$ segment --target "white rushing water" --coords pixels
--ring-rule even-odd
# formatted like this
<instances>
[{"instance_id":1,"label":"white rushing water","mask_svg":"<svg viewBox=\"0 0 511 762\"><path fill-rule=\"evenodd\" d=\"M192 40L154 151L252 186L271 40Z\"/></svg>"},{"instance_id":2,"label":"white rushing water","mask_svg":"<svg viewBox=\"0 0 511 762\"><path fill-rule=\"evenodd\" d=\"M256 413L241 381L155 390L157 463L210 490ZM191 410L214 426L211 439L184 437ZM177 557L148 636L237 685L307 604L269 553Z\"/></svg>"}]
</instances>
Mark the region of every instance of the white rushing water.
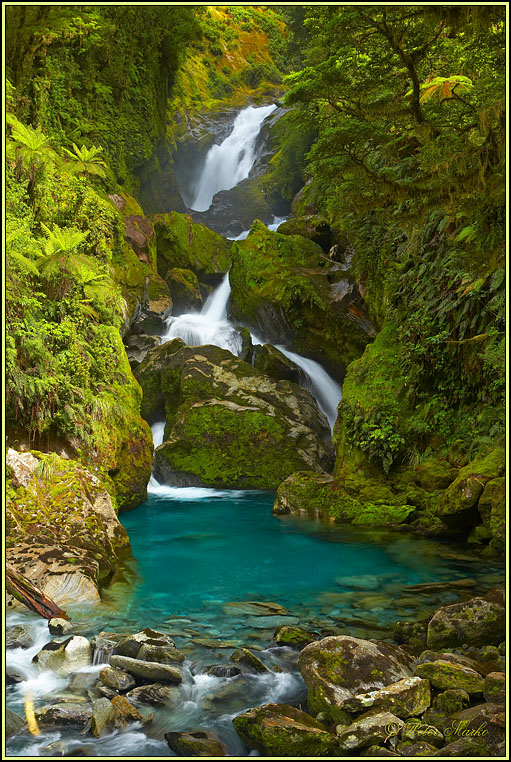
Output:
<instances>
[{"instance_id":1,"label":"white rushing water","mask_svg":"<svg viewBox=\"0 0 511 762\"><path fill-rule=\"evenodd\" d=\"M161 338L162 343L177 337L181 338L185 343L191 346L198 346L210 344L226 349L237 356L241 350L242 344L240 334L227 319L227 306L231 290L228 273L226 273L220 285L208 298L200 313L188 313L175 317L169 317L166 321L165 326L166 332Z\"/></svg>"},{"instance_id":2,"label":"white rushing water","mask_svg":"<svg viewBox=\"0 0 511 762\"><path fill-rule=\"evenodd\" d=\"M274 216L272 223L267 226L269 230L275 232L281 223L285 222L289 218L285 217L280 217ZM244 231L234 238L228 240L238 241L241 240L245 240L248 236L250 232L250 229Z\"/></svg>"},{"instance_id":3,"label":"white rushing water","mask_svg":"<svg viewBox=\"0 0 511 762\"><path fill-rule=\"evenodd\" d=\"M213 197L218 191L231 189L248 176L256 158L255 151L256 140L264 121L277 107L274 104L257 108L250 106L239 113L235 120L232 132L221 144L212 146L207 155L205 165L197 186L197 193L191 205L192 209L198 211L206 211L211 205Z\"/></svg>"}]
</instances>

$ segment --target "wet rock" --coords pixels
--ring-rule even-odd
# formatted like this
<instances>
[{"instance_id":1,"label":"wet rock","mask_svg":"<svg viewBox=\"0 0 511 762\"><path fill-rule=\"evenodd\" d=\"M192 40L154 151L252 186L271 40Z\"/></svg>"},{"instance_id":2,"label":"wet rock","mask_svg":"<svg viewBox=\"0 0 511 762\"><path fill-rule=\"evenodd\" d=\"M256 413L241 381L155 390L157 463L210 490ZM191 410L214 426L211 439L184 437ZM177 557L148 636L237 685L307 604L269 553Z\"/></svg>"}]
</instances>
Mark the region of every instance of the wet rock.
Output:
<instances>
[{"instance_id":1,"label":"wet rock","mask_svg":"<svg viewBox=\"0 0 511 762\"><path fill-rule=\"evenodd\" d=\"M48 626L50 634L56 636L63 636L71 634L73 631L74 627L73 623L64 619L60 618L53 618L48 621Z\"/></svg>"},{"instance_id":2,"label":"wet rock","mask_svg":"<svg viewBox=\"0 0 511 762\"><path fill-rule=\"evenodd\" d=\"M175 686L157 683L140 686L130 691L126 694L126 698L131 701L150 704L155 706L164 705L175 705L178 701L178 690Z\"/></svg>"},{"instance_id":3,"label":"wet rock","mask_svg":"<svg viewBox=\"0 0 511 762\"><path fill-rule=\"evenodd\" d=\"M263 756L278 757L307 757L338 756L338 745L336 737L326 731L325 727L311 716L294 707L284 704L268 704L250 710L234 718L233 724L237 733L249 748L257 749Z\"/></svg>"},{"instance_id":4,"label":"wet rock","mask_svg":"<svg viewBox=\"0 0 511 762\"><path fill-rule=\"evenodd\" d=\"M5 706L4 725L4 731L6 738L10 738L23 730L26 726L25 718Z\"/></svg>"},{"instance_id":5,"label":"wet rock","mask_svg":"<svg viewBox=\"0 0 511 762\"><path fill-rule=\"evenodd\" d=\"M124 696L116 696L111 699L111 702L117 713L116 726L121 727L131 722L143 722L144 718L141 712Z\"/></svg>"},{"instance_id":6,"label":"wet rock","mask_svg":"<svg viewBox=\"0 0 511 762\"><path fill-rule=\"evenodd\" d=\"M118 668L131 674L136 678L140 678L168 683L180 683L182 679L181 671L175 667L165 664L161 664L154 662L147 662L132 658L119 655L113 655L110 660L110 666Z\"/></svg>"},{"instance_id":7,"label":"wet rock","mask_svg":"<svg viewBox=\"0 0 511 762\"><path fill-rule=\"evenodd\" d=\"M308 689L308 705L313 714L323 712L334 722L345 701L355 695L377 689L381 689L411 675L412 657L397 647L386 643L369 641L347 636L332 636L310 644L301 651L298 661L298 665Z\"/></svg>"},{"instance_id":8,"label":"wet rock","mask_svg":"<svg viewBox=\"0 0 511 762\"><path fill-rule=\"evenodd\" d=\"M173 732L165 733L165 738L171 750L175 751L177 756L188 757L201 756L214 757L227 755L226 750L223 745L213 734L208 731L196 730L197 731L179 732Z\"/></svg>"},{"instance_id":9,"label":"wet rock","mask_svg":"<svg viewBox=\"0 0 511 762\"><path fill-rule=\"evenodd\" d=\"M205 667L202 671L202 674L205 674L221 678L229 678L234 677L241 674L241 670L238 666L234 665L225 665L222 664L218 665L213 665Z\"/></svg>"},{"instance_id":10,"label":"wet rock","mask_svg":"<svg viewBox=\"0 0 511 762\"><path fill-rule=\"evenodd\" d=\"M436 652L432 650L426 650L421 653L418 660L418 663L432 662L439 660L447 661L459 664L475 671L484 676L495 670L492 665L475 659L460 653L444 652Z\"/></svg>"},{"instance_id":11,"label":"wet rock","mask_svg":"<svg viewBox=\"0 0 511 762\"><path fill-rule=\"evenodd\" d=\"M409 719L401 729L400 736L403 741L417 742L424 741L435 747L439 747L443 745L444 741L444 737L441 731L434 726L422 721L418 719Z\"/></svg>"},{"instance_id":12,"label":"wet rock","mask_svg":"<svg viewBox=\"0 0 511 762\"><path fill-rule=\"evenodd\" d=\"M443 499L437 509L437 513L442 520L450 525L460 525L460 521L464 521L470 525L478 523L479 514L476 508L477 503L482 495L485 485L490 481L502 476L505 466L505 453L503 449L497 448L484 458L477 458L459 471L457 477L446 491Z\"/></svg>"},{"instance_id":13,"label":"wet rock","mask_svg":"<svg viewBox=\"0 0 511 762\"><path fill-rule=\"evenodd\" d=\"M320 633L305 630L295 626L282 625L274 633L273 639L277 644L301 648L310 643L320 639L321 637Z\"/></svg>"},{"instance_id":14,"label":"wet rock","mask_svg":"<svg viewBox=\"0 0 511 762\"><path fill-rule=\"evenodd\" d=\"M81 672L77 672L72 678L69 684L69 690L71 693L87 695L87 692L93 688L97 682L97 676L95 673Z\"/></svg>"},{"instance_id":15,"label":"wet rock","mask_svg":"<svg viewBox=\"0 0 511 762\"><path fill-rule=\"evenodd\" d=\"M451 688L460 688L470 694L483 693L484 679L480 674L473 670L460 664L439 659L434 662L427 662L416 666L415 673L418 676L429 680L434 687L440 690L445 690Z\"/></svg>"},{"instance_id":16,"label":"wet rock","mask_svg":"<svg viewBox=\"0 0 511 762\"><path fill-rule=\"evenodd\" d=\"M125 692L136 685L135 679L129 674L113 667L107 666L102 669L100 673L100 680L108 687L119 692Z\"/></svg>"},{"instance_id":17,"label":"wet rock","mask_svg":"<svg viewBox=\"0 0 511 762\"><path fill-rule=\"evenodd\" d=\"M5 648L17 648L28 649L33 643L33 639L29 629L23 625L16 625L5 628Z\"/></svg>"},{"instance_id":18,"label":"wet rock","mask_svg":"<svg viewBox=\"0 0 511 762\"><path fill-rule=\"evenodd\" d=\"M83 703L75 703L71 702L67 703L62 702L50 706L46 706L35 710L35 715L37 722L41 725L58 725L85 727L91 719L92 715L92 705Z\"/></svg>"},{"instance_id":19,"label":"wet rock","mask_svg":"<svg viewBox=\"0 0 511 762\"><path fill-rule=\"evenodd\" d=\"M388 739L389 735L396 735L404 725L404 721L389 712L382 712L376 709L372 709L360 717L350 725L342 730L338 737L340 750L345 751L351 751L384 742Z\"/></svg>"},{"instance_id":20,"label":"wet rock","mask_svg":"<svg viewBox=\"0 0 511 762\"><path fill-rule=\"evenodd\" d=\"M109 699L102 697L93 702L93 706L91 720L91 732L95 737L99 737L113 729L119 713Z\"/></svg>"},{"instance_id":21,"label":"wet rock","mask_svg":"<svg viewBox=\"0 0 511 762\"><path fill-rule=\"evenodd\" d=\"M466 645L480 646L490 644L497 644L502 641L505 635L505 609L500 605L481 598L474 598L468 601L443 607L436 611L428 625L427 642L428 646L433 649Z\"/></svg>"},{"instance_id":22,"label":"wet rock","mask_svg":"<svg viewBox=\"0 0 511 762\"><path fill-rule=\"evenodd\" d=\"M144 643L138 652L137 658L142 660L163 663L183 662L186 659L184 653L175 647L159 645L153 645L149 643Z\"/></svg>"},{"instance_id":23,"label":"wet rock","mask_svg":"<svg viewBox=\"0 0 511 762\"><path fill-rule=\"evenodd\" d=\"M140 365L150 351L156 348L160 343L159 334L153 335L149 335L137 333L133 333L126 337L124 341L127 355L130 366L134 371Z\"/></svg>"},{"instance_id":24,"label":"wet rock","mask_svg":"<svg viewBox=\"0 0 511 762\"><path fill-rule=\"evenodd\" d=\"M247 648L242 647L238 649L231 655L231 659L237 664L241 664L247 668L252 672L260 674L270 672L270 670L265 666L261 660L257 657Z\"/></svg>"},{"instance_id":25,"label":"wet rock","mask_svg":"<svg viewBox=\"0 0 511 762\"><path fill-rule=\"evenodd\" d=\"M132 634L117 642L115 646L115 654L133 658L137 658L140 651L143 645L148 645L160 648L175 649L175 643L169 636L154 630L147 628L145 630Z\"/></svg>"},{"instance_id":26,"label":"wet rock","mask_svg":"<svg viewBox=\"0 0 511 762\"><path fill-rule=\"evenodd\" d=\"M505 703L506 691L506 677L504 672L492 672L486 676L484 683L484 687L483 691L485 700L488 702L501 703Z\"/></svg>"},{"instance_id":27,"label":"wet rock","mask_svg":"<svg viewBox=\"0 0 511 762\"><path fill-rule=\"evenodd\" d=\"M97 688L97 694L110 700L119 694L113 689L107 687L103 685L99 685ZM90 698L95 698L98 696L91 695Z\"/></svg>"},{"instance_id":28,"label":"wet rock","mask_svg":"<svg viewBox=\"0 0 511 762\"><path fill-rule=\"evenodd\" d=\"M265 374L275 379L287 380L298 384L301 379L301 372L300 368L275 347L269 343L264 345L256 345L253 350L253 366Z\"/></svg>"},{"instance_id":29,"label":"wet rock","mask_svg":"<svg viewBox=\"0 0 511 762\"><path fill-rule=\"evenodd\" d=\"M25 680L25 676L19 672L16 672L15 670L7 668L5 672L6 685L14 685L24 681Z\"/></svg>"},{"instance_id":30,"label":"wet rock","mask_svg":"<svg viewBox=\"0 0 511 762\"><path fill-rule=\"evenodd\" d=\"M436 708L446 715L449 715L461 710L467 708L470 702L470 695L465 690L458 688L452 688L438 694L436 701Z\"/></svg>"},{"instance_id":31,"label":"wet rock","mask_svg":"<svg viewBox=\"0 0 511 762\"><path fill-rule=\"evenodd\" d=\"M362 712L372 708L389 711L403 719L419 715L427 709L431 702L430 681L415 677L408 677L382 689L358 695L348 699L343 703L343 708L351 712Z\"/></svg>"},{"instance_id":32,"label":"wet rock","mask_svg":"<svg viewBox=\"0 0 511 762\"><path fill-rule=\"evenodd\" d=\"M202 298L197 275L190 270L181 268L173 268L168 270L165 276L165 280L169 288L173 303L173 314L176 315L191 312L200 312L202 305Z\"/></svg>"},{"instance_id":33,"label":"wet rock","mask_svg":"<svg viewBox=\"0 0 511 762\"><path fill-rule=\"evenodd\" d=\"M89 641L85 637L79 636L74 636L61 643L52 641L44 646L32 660L35 663L43 670L52 670L60 674L67 674L79 671L82 668L91 665L91 646Z\"/></svg>"},{"instance_id":34,"label":"wet rock","mask_svg":"<svg viewBox=\"0 0 511 762\"><path fill-rule=\"evenodd\" d=\"M277 233L290 236L299 235L313 241L319 245L325 253L329 252L331 248L335 243L335 234L327 221L319 215L307 215L298 217L292 217L279 225Z\"/></svg>"}]
</instances>

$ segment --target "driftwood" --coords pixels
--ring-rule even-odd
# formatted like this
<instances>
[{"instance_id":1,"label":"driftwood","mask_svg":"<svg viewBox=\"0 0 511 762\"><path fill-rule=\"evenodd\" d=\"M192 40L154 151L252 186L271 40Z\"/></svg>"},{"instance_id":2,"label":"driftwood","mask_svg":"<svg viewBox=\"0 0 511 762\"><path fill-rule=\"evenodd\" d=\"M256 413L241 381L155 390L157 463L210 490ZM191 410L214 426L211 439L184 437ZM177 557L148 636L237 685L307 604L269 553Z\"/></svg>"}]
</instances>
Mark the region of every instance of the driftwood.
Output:
<instances>
[{"instance_id":1,"label":"driftwood","mask_svg":"<svg viewBox=\"0 0 511 762\"><path fill-rule=\"evenodd\" d=\"M70 618L55 602L48 597L38 588L14 569L11 565L6 564L6 591L10 594L17 600L25 605L30 609L48 620L55 617L69 620Z\"/></svg>"}]
</instances>

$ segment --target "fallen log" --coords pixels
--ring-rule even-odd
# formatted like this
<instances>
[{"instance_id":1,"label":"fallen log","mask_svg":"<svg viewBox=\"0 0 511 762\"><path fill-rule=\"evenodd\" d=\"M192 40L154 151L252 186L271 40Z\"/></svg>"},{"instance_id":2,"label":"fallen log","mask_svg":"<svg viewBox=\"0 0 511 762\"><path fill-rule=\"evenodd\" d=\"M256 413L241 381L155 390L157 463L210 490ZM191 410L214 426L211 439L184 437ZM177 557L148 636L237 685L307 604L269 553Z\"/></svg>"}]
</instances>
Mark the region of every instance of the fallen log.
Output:
<instances>
[{"instance_id":1,"label":"fallen log","mask_svg":"<svg viewBox=\"0 0 511 762\"><path fill-rule=\"evenodd\" d=\"M68 620L71 618L59 606L32 583L15 570L11 565L6 564L6 591L10 594L17 600L36 613L49 620L56 617Z\"/></svg>"}]
</instances>

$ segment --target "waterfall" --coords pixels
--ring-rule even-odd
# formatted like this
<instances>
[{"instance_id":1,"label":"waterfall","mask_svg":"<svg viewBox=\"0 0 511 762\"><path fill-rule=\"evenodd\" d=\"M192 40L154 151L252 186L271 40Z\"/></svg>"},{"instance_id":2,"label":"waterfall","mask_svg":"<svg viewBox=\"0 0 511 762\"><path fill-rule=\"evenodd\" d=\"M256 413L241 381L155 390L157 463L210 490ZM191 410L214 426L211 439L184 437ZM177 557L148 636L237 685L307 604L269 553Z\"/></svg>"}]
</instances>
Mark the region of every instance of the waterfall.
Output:
<instances>
[{"instance_id":1,"label":"waterfall","mask_svg":"<svg viewBox=\"0 0 511 762\"><path fill-rule=\"evenodd\" d=\"M196 195L190 207L196 211L206 211L211 205L213 197L218 191L231 189L243 180L247 178L256 158L255 151L255 146L262 124L266 117L276 109L276 104L257 108L250 106L239 113L235 120L232 132L221 144L212 146L207 155L204 168L198 183Z\"/></svg>"},{"instance_id":2,"label":"waterfall","mask_svg":"<svg viewBox=\"0 0 511 762\"><path fill-rule=\"evenodd\" d=\"M227 306L231 290L228 273L227 272L218 288L208 297L201 313L189 313L176 317L169 317L165 322L166 332L161 338L162 343L177 337L181 338L187 345L196 346L211 344L226 349L238 356L242 346L240 334L227 320Z\"/></svg>"},{"instance_id":3,"label":"waterfall","mask_svg":"<svg viewBox=\"0 0 511 762\"><path fill-rule=\"evenodd\" d=\"M163 443L164 437L165 421L158 421L151 426L152 433L153 437L153 445L155 449Z\"/></svg>"},{"instance_id":4,"label":"waterfall","mask_svg":"<svg viewBox=\"0 0 511 762\"><path fill-rule=\"evenodd\" d=\"M280 224L288 219L287 217L280 217L274 216L272 223L268 224L267 226L270 231L276 231ZM231 240L235 241L244 240L248 237L250 230L245 230L237 236Z\"/></svg>"},{"instance_id":5,"label":"waterfall","mask_svg":"<svg viewBox=\"0 0 511 762\"><path fill-rule=\"evenodd\" d=\"M281 345L277 345L276 348L292 361L303 371L305 378L304 386L308 389L315 398L321 410L325 413L332 429L336 421L337 415L337 407L342 397L342 388L337 382L333 380L319 363L309 358L304 357L287 349Z\"/></svg>"}]
</instances>

